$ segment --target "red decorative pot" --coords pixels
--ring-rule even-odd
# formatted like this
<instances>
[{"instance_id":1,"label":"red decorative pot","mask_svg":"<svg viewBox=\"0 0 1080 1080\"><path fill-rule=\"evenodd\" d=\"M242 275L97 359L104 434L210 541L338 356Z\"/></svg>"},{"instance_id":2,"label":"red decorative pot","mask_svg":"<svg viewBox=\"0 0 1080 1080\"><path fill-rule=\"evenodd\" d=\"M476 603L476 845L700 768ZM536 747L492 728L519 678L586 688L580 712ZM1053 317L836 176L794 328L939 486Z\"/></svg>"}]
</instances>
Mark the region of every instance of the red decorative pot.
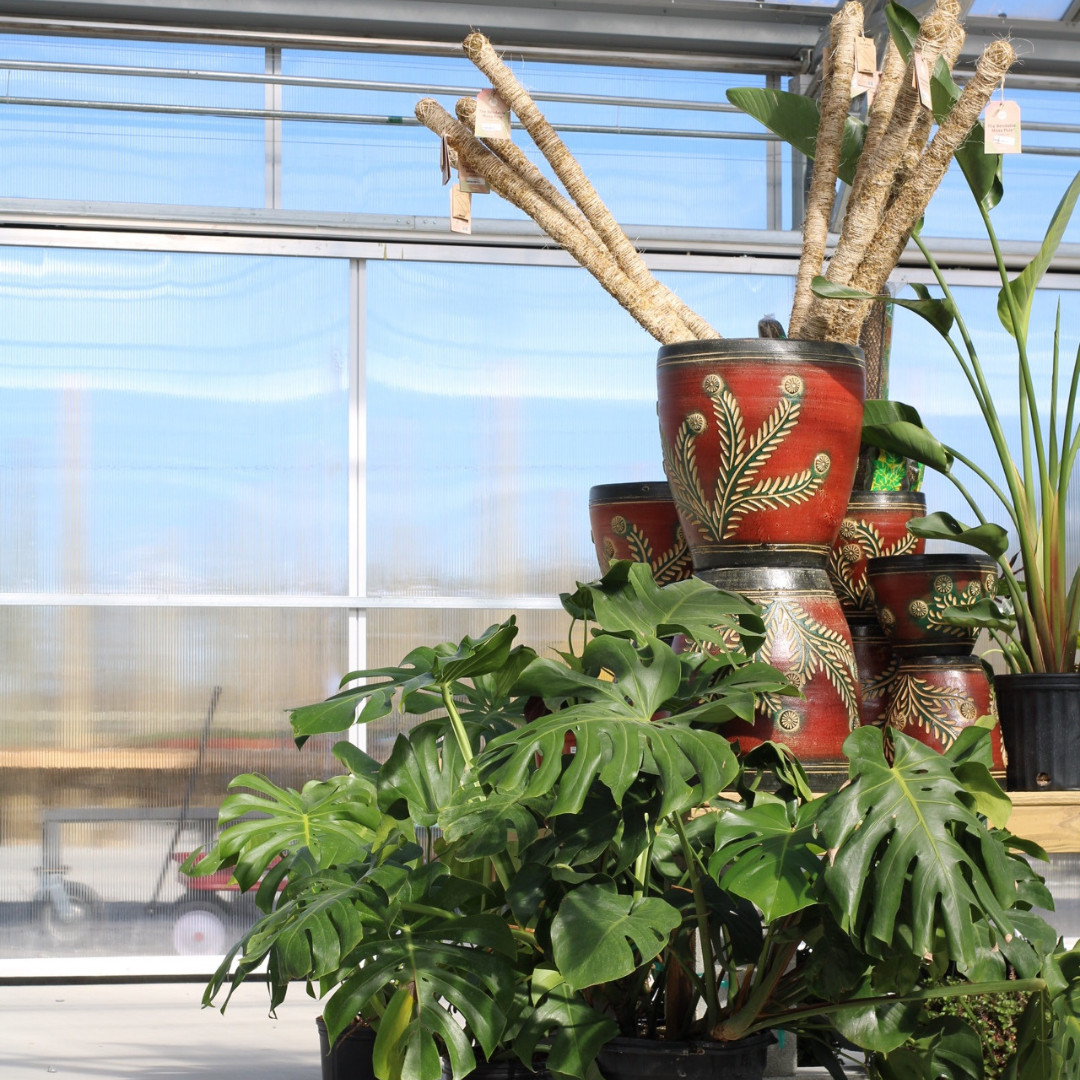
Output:
<instances>
[{"instance_id":1,"label":"red decorative pot","mask_svg":"<svg viewBox=\"0 0 1080 1080\"><path fill-rule=\"evenodd\" d=\"M831 549L829 561L829 575L849 622L861 621L878 622L866 583L866 562L871 558L905 554L923 554L926 542L907 531L907 521L926 514L926 498L922 493L854 491L851 496L838 536Z\"/></svg>"},{"instance_id":2,"label":"red decorative pot","mask_svg":"<svg viewBox=\"0 0 1080 1080\"><path fill-rule=\"evenodd\" d=\"M598 485L591 488L589 498L591 532L601 572L606 574L612 560L627 560L648 563L658 585L664 585L691 577L692 563L668 484L664 482L640 482Z\"/></svg>"},{"instance_id":3,"label":"red decorative pot","mask_svg":"<svg viewBox=\"0 0 1080 1080\"><path fill-rule=\"evenodd\" d=\"M998 716L996 700L981 661L971 656L905 658L899 666L886 716L887 727L899 730L940 752L947 750L963 730L984 715ZM1004 781L1007 761L1000 727L998 723L991 732L994 775Z\"/></svg>"},{"instance_id":4,"label":"red decorative pot","mask_svg":"<svg viewBox=\"0 0 1080 1080\"><path fill-rule=\"evenodd\" d=\"M884 726L887 709L891 702L900 660L876 620L872 622L849 622L856 667L859 679L861 706L860 715L862 725Z\"/></svg>"},{"instance_id":5,"label":"red decorative pot","mask_svg":"<svg viewBox=\"0 0 1080 1080\"><path fill-rule=\"evenodd\" d=\"M724 734L745 752L770 739L788 745L812 777L846 780L847 769L842 752L843 741L860 722L859 690L850 632L823 565L816 568L742 567L701 571L695 575L720 588L740 593L762 607L767 638L755 658L775 665L804 696L763 695L760 699L753 724L733 720L724 725Z\"/></svg>"},{"instance_id":6,"label":"red decorative pot","mask_svg":"<svg viewBox=\"0 0 1080 1080\"><path fill-rule=\"evenodd\" d=\"M764 339L725 339L679 343L662 347L658 355L658 413L666 473L696 569L751 565L805 565L807 554L826 556L838 532L851 492L859 450L865 386L862 353L858 348L834 343Z\"/></svg>"},{"instance_id":7,"label":"red decorative pot","mask_svg":"<svg viewBox=\"0 0 1080 1080\"><path fill-rule=\"evenodd\" d=\"M867 560L867 578L878 619L895 650L904 656L962 656L971 654L977 634L976 630L951 625L941 618L950 607L969 607L985 597L997 595L997 564L987 556L955 554L931 554L927 555L897 555Z\"/></svg>"}]
</instances>

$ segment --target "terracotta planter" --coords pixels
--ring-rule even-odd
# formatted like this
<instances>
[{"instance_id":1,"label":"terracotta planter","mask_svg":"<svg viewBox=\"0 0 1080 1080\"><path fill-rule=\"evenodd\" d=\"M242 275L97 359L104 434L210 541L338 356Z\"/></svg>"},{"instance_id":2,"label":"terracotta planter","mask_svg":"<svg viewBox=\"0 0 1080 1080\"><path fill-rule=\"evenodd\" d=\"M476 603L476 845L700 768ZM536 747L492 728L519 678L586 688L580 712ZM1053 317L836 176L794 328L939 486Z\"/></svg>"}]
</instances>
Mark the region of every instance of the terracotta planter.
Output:
<instances>
[{"instance_id":1,"label":"terracotta planter","mask_svg":"<svg viewBox=\"0 0 1080 1080\"><path fill-rule=\"evenodd\" d=\"M962 656L971 654L978 631L951 625L941 619L947 608L970 606L988 595L993 597L997 590L997 564L987 556L951 554L926 555L899 555L870 559L867 564L867 578L878 618L894 649L904 656Z\"/></svg>"},{"instance_id":2,"label":"terracotta planter","mask_svg":"<svg viewBox=\"0 0 1080 1080\"><path fill-rule=\"evenodd\" d=\"M764 695L760 699L753 725L733 720L724 725L724 733L745 752L767 740L788 744L811 776L828 773L829 782L836 778L846 779L847 769L841 748L848 734L860 723L859 687L849 629L823 566L816 568L747 567L700 571L697 576L720 588L742 593L762 607L766 628L766 641L754 658L774 664L805 696Z\"/></svg>"},{"instance_id":3,"label":"terracotta planter","mask_svg":"<svg viewBox=\"0 0 1080 1080\"><path fill-rule=\"evenodd\" d=\"M862 351L855 347L831 343L762 339L725 339L665 345L658 353L658 410L665 469L696 570L750 564L805 566L807 555L826 556L836 536L851 492L859 448L864 395Z\"/></svg>"},{"instance_id":4,"label":"terracotta planter","mask_svg":"<svg viewBox=\"0 0 1080 1080\"><path fill-rule=\"evenodd\" d=\"M969 657L926 657L905 659L899 665L886 714L886 722L889 727L901 731L940 752L947 750L963 730L984 715L998 716L994 694L979 658ZM992 732L993 772L1004 780L1007 761L1000 723Z\"/></svg>"},{"instance_id":5,"label":"terracotta planter","mask_svg":"<svg viewBox=\"0 0 1080 1080\"><path fill-rule=\"evenodd\" d=\"M849 622L862 621L877 623L877 618L866 582L866 562L871 558L905 554L923 554L926 542L908 532L907 521L926 515L925 495L909 492L877 492L857 491L852 493L838 536L831 549L829 561L829 575Z\"/></svg>"},{"instance_id":6,"label":"terracotta planter","mask_svg":"<svg viewBox=\"0 0 1080 1080\"><path fill-rule=\"evenodd\" d=\"M663 482L631 483L598 485L591 488L589 498L591 532L601 572L606 573L612 561L626 559L649 564L657 584L664 585L690 577L692 573L691 559L668 484Z\"/></svg>"},{"instance_id":7,"label":"terracotta planter","mask_svg":"<svg viewBox=\"0 0 1080 1080\"><path fill-rule=\"evenodd\" d=\"M884 726L887 708L891 702L900 660L876 620L872 622L849 622L860 688L861 707L860 716L862 725Z\"/></svg>"},{"instance_id":8,"label":"terracotta planter","mask_svg":"<svg viewBox=\"0 0 1080 1080\"><path fill-rule=\"evenodd\" d=\"M1008 782L1010 790L1031 791L1080 791L1080 673L1040 673L1033 674L999 675L995 678L1005 745L1008 750Z\"/></svg>"}]
</instances>

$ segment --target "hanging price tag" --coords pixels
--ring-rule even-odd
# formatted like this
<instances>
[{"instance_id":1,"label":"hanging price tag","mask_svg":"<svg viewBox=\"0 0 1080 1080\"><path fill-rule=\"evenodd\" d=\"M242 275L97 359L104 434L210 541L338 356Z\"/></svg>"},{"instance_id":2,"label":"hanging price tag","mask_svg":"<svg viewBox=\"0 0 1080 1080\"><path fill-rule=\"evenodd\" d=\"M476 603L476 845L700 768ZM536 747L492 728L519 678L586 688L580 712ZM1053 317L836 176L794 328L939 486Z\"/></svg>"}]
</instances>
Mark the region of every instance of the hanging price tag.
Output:
<instances>
[{"instance_id":1,"label":"hanging price tag","mask_svg":"<svg viewBox=\"0 0 1080 1080\"><path fill-rule=\"evenodd\" d=\"M864 35L855 39L855 71L860 74L873 75L877 70L876 49L873 39Z\"/></svg>"},{"instance_id":2,"label":"hanging price tag","mask_svg":"<svg viewBox=\"0 0 1080 1080\"><path fill-rule=\"evenodd\" d=\"M921 52L915 51L912 55L914 69L915 83L918 91L921 104L928 109L932 109L932 102L930 78L930 67L928 62Z\"/></svg>"},{"instance_id":3,"label":"hanging price tag","mask_svg":"<svg viewBox=\"0 0 1080 1080\"><path fill-rule=\"evenodd\" d=\"M1021 112L1019 104L1014 101L1000 101L990 103L987 107L984 123L984 154L1002 154L1021 153Z\"/></svg>"},{"instance_id":4,"label":"hanging price tag","mask_svg":"<svg viewBox=\"0 0 1080 1080\"><path fill-rule=\"evenodd\" d=\"M458 169L458 188L463 192L474 194L487 194L491 191L488 182L484 177L467 169Z\"/></svg>"},{"instance_id":5,"label":"hanging price tag","mask_svg":"<svg viewBox=\"0 0 1080 1080\"><path fill-rule=\"evenodd\" d=\"M443 136L440 141L440 165L443 186L449 183L451 177L450 150L447 138Z\"/></svg>"},{"instance_id":6,"label":"hanging price tag","mask_svg":"<svg viewBox=\"0 0 1080 1080\"><path fill-rule=\"evenodd\" d=\"M869 100L872 101L873 92L876 90L880 76L876 73L868 74L856 71L852 77L850 91L850 96L854 98L864 93L868 93L870 96Z\"/></svg>"},{"instance_id":7,"label":"hanging price tag","mask_svg":"<svg viewBox=\"0 0 1080 1080\"><path fill-rule=\"evenodd\" d=\"M471 234L471 194L460 190L456 184L450 190L450 223L451 231L457 233Z\"/></svg>"},{"instance_id":8,"label":"hanging price tag","mask_svg":"<svg viewBox=\"0 0 1080 1080\"><path fill-rule=\"evenodd\" d=\"M511 139L509 106L497 93L494 89L487 89L478 93L476 115L474 125L474 134L479 138Z\"/></svg>"}]
</instances>

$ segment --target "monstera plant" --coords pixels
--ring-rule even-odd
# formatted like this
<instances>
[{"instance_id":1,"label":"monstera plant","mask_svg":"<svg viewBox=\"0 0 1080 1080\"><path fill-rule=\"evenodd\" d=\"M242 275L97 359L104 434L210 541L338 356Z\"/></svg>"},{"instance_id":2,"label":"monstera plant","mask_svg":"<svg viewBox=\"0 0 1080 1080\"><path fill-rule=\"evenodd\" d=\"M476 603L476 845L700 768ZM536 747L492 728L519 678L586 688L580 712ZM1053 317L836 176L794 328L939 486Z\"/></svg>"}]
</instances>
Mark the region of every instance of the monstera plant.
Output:
<instances>
[{"instance_id":1,"label":"monstera plant","mask_svg":"<svg viewBox=\"0 0 1080 1080\"><path fill-rule=\"evenodd\" d=\"M751 716L758 693L797 693L775 669L751 660L763 628L754 605L693 579L658 589L642 565L616 563L605 577L564 597L564 606L585 624L584 646L549 659L514 644L513 618L474 639L413 651L399 667L348 674L338 696L292 713L298 741L385 715L397 700L408 713L438 713L401 736L381 766L345 742L337 750L350 775L284 793L251 776L236 781L254 793L230 796L222 815L231 825L211 852L188 862L193 874L233 865L242 887L256 887L264 917L238 944L207 989L206 1002L268 958L273 1005L295 978L326 998L325 1019L333 1039L359 1017L378 1029L373 1065L381 1080L437 1080L444 1055L458 1080L484 1059L512 1053L531 1066L541 1053L552 1072L589 1078L597 1054L616 1035L662 1048L680 1040L729 1045L775 1028L798 1031L838 1076L837 1045L861 1047L879 1077L896 1077L978 1076L970 1031L955 1018L921 1019L925 1000L1004 989L1031 993L1018 1050L1018 1077L1078 1074L1076 1005L1070 984L1080 957L1059 951L1054 933L1031 909L1051 901L1023 855L1039 853L1004 830L1010 804L989 774L985 731L973 728L943 758L900 734L890 764L876 728L858 729L848 741L852 780L843 790L816 798L787 750L768 744L741 758L723 734L725 720ZM417 827L437 834L428 862L415 841Z\"/></svg>"}]
</instances>

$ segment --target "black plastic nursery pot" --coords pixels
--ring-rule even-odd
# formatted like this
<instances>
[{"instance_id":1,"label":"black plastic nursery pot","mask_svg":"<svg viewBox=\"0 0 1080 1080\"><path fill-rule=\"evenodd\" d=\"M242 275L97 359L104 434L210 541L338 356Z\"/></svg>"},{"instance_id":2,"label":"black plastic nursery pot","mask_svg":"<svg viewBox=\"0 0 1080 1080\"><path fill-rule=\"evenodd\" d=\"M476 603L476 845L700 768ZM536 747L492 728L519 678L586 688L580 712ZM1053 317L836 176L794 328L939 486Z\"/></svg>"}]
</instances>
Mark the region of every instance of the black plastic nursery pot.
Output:
<instances>
[{"instance_id":1,"label":"black plastic nursery pot","mask_svg":"<svg viewBox=\"0 0 1080 1080\"><path fill-rule=\"evenodd\" d=\"M534 1069L530 1070L514 1055L492 1061L484 1060L479 1050L475 1048L477 1062L476 1067L467 1080L551 1080L551 1075L544 1065L545 1058L534 1059ZM451 1080L452 1074L448 1061L443 1060L443 1080Z\"/></svg>"},{"instance_id":2,"label":"black plastic nursery pot","mask_svg":"<svg viewBox=\"0 0 1080 1080\"><path fill-rule=\"evenodd\" d=\"M602 1048L596 1060L605 1080L762 1080L765 1072L768 1049L776 1041L772 1033L766 1032L732 1042L681 1042L628 1038L616 1038Z\"/></svg>"},{"instance_id":3,"label":"black plastic nursery pot","mask_svg":"<svg viewBox=\"0 0 1080 1080\"><path fill-rule=\"evenodd\" d=\"M1080 790L1080 674L1066 673L998 675L994 680L1003 739L1008 758L1006 774L1008 789L1022 791L1047 791Z\"/></svg>"},{"instance_id":4,"label":"black plastic nursery pot","mask_svg":"<svg viewBox=\"0 0 1080 1080\"><path fill-rule=\"evenodd\" d=\"M376 1080L373 1068L372 1056L376 1033L372 1028L358 1022L341 1034L331 1051L326 1024L321 1016L316 1019L320 1040L322 1080Z\"/></svg>"}]
</instances>

